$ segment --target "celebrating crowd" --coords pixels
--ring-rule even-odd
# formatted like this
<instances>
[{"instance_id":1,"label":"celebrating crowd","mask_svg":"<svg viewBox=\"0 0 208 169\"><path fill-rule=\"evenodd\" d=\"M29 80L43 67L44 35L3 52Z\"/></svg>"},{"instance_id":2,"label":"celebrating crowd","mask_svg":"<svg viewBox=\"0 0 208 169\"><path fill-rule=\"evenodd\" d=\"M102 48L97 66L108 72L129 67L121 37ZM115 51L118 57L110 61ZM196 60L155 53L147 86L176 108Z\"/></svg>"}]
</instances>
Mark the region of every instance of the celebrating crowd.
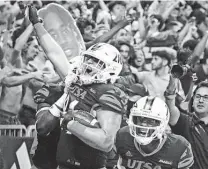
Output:
<instances>
[{"instance_id":1,"label":"celebrating crowd","mask_svg":"<svg viewBox=\"0 0 208 169\"><path fill-rule=\"evenodd\" d=\"M100 0L96 1L73 0L63 1L0 1L0 31L1 35L0 44L0 125L24 125L28 127L35 124L37 134L33 142L31 159L33 164L32 169L137 169L208 169L208 163L208 58L208 1L186 1L182 0L168 1L143 1L139 0L111 1Z\"/></svg>"}]
</instances>

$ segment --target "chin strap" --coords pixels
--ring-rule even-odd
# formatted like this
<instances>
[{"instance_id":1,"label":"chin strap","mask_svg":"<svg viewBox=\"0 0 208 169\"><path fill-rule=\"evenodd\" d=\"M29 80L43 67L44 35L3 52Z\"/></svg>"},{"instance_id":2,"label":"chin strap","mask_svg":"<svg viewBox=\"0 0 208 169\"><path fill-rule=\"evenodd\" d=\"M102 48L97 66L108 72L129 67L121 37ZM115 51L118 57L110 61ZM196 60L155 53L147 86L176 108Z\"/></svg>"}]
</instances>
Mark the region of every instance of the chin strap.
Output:
<instances>
[{"instance_id":1,"label":"chin strap","mask_svg":"<svg viewBox=\"0 0 208 169\"><path fill-rule=\"evenodd\" d=\"M141 146L136 140L135 138L134 140L134 144L136 148L144 157L153 155L154 154L158 152L163 146L166 141L167 137L167 136L168 135L164 134L157 147L157 148L152 151L153 152L147 153L143 151L145 150L142 150ZM150 144L146 145L144 146L150 146L148 145Z\"/></svg>"}]
</instances>

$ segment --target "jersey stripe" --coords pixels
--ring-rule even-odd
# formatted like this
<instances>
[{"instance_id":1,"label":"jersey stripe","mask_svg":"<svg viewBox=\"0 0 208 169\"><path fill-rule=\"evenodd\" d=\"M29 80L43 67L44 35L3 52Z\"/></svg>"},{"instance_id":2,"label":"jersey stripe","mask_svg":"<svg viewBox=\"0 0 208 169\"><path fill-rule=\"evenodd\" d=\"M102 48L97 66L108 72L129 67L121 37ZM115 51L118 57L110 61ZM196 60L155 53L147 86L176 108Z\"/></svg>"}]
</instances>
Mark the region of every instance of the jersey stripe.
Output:
<instances>
[{"instance_id":1,"label":"jersey stripe","mask_svg":"<svg viewBox=\"0 0 208 169\"><path fill-rule=\"evenodd\" d=\"M192 151L190 143L187 148L181 156L180 161L178 165L178 168L188 168L192 166L194 162L193 154Z\"/></svg>"}]
</instances>

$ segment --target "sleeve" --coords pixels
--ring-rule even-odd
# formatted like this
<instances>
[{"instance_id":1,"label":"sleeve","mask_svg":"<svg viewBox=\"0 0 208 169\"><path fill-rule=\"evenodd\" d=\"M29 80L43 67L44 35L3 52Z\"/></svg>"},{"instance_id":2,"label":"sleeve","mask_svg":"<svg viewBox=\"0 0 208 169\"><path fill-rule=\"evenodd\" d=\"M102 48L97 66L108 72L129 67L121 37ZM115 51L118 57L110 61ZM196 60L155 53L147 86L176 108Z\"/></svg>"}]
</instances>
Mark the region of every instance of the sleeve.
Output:
<instances>
[{"instance_id":1,"label":"sleeve","mask_svg":"<svg viewBox=\"0 0 208 169\"><path fill-rule=\"evenodd\" d=\"M48 135L58 126L60 126L60 123L59 118L55 117L50 113L49 109L54 102L59 99L59 95L63 94L60 92L53 92L53 95L49 95L47 99L43 103L39 103L37 106L36 121L36 129L38 134L44 136ZM50 97L54 96L53 97L53 98ZM47 100L48 99L50 100Z\"/></svg>"},{"instance_id":2,"label":"sleeve","mask_svg":"<svg viewBox=\"0 0 208 169\"><path fill-rule=\"evenodd\" d=\"M189 115L188 115L181 113L180 112L180 116L177 122L174 126L171 126L172 132L175 134L181 135L185 137L189 132L188 129L189 131L189 125L190 127L189 121L189 117L190 119Z\"/></svg>"},{"instance_id":3,"label":"sleeve","mask_svg":"<svg viewBox=\"0 0 208 169\"><path fill-rule=\"evenodd\" d=\"M47 111L48 111L49 107L62 96L63 92L61 91L52 90L51 87L48 89L49 95L48 93L48 97L47 95L44 102L37 103L36 101L37 105L37 110L36 115L37 117L39 113L42 114ZM41 89L39 89L39 91L42 90L44 91L47 90L42 88L45 88L43 85Z\"/></svg>"},{"instance_id":4,"label":"sleeve","mask_svg":"<svg viewBox=\"0 0 208 169\"><path fill-rule=\"evenodd\" d=\"M104 108L115 112L120 114L124 114L126 112L126 108L128 99L126 94L121 90L120 89L115 87L115 88L112 89L107 91L104 93L99 97L99 101L100 105L104 107Z\"/></svg>"},{"instance_id":5,"label":"sleeve","mask_svg":"<svg viewBox=\"0 0 208 169\"><path fill-rule=\"evenodd\" d=\"M187 146L187 147L183 153L180 158L180 160L178 164L178 169L186 169L190 168L193 164L194 163L194 159L191 146L189 142Z\"/></svg>"},{"instance_id":6,"label":"sleeve","mask_svg":"<svg viewBox=\"0 0 208 169\"><path fill-rule=\"evenodd\" d=\"M40 99L41 101L35 99L35 101L38 105L40 101L42 103L43 102L48 104L51 105L57 101L63 94L64 93L62 87L63 86L55 85L57 86L53 86L52 86L47 84L43 85L42 86L39 90L35 89L33 90L37 90L34 95L35 95L34 98L37 96L39 96L37 97L42 99Z\"/></svg>"},{"instance_id":7,"label":"sleeve","mask_svg":"<svg viewBox=\"0 0 208 169\"><path fill-rule=\"evenodd\" d=\"M50 87L51 88L49 96L46 98L46 101L47 103L52 105L54 103L62 96L64 92L62 92L64 91L60 89L60 91L57 86L57 89Z\"/></svg>"}]
</instances>

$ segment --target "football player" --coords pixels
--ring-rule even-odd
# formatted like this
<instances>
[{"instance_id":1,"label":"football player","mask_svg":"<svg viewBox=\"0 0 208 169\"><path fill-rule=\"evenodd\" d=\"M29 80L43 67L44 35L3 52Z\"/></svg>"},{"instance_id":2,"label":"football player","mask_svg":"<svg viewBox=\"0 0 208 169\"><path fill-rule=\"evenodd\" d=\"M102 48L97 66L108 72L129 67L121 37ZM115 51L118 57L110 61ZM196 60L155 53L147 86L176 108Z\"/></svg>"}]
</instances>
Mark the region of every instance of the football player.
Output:
<instances>
[{"instance_id":1,"label":"football player","mask_svg":"<svg viewBox=\"0 0 208 169\"><path fill-rule=\"evenodd\" d=\"M120 169L147 169L187 169L192 166L193 162L194 162L193 157L191 146L190 144L184 137L170 133L166 133L165 130L168 125L170 114L166 103L158 97L146 96L140 99L134 104L130 110L130 113L128 121L128 126L122 128L118 131L116 139L116 144L117 152L119 155L119 160L117 166Z\"/></svg>"},{"instance_id":2,"label":"football player","mask_svg":"<svg viewBox=\"0 0 208 169\"><path fill-rule=\"evenodd\" d=\"M33 24L41 45L57 71L61 77L65 79L65 87L63 95L54 103L52 105L42 102L40 108L37 113L36 129L39 136L50 142L54 130L60 126L60 118L64 117L62 124L63 129L61 134L57 151L60 168L64 168L99 169L105 167L108 152L110 152L114 144L115 137L121 123L122 115L125 111L125 106L127 102L127 97L123 91L113 85L122 70L122 64L120 54L116 48L109 44L102 43L96 44L91 47L80 56L78 56L66 63L66 57L63 51L60 47L51 37L44 28L38 17L36 10L30 6L29 9L29 19ZM35 161L35 165L41 169L40 159ZM48 144L46 140L44 144Z\"/></svg>"}]
</instances>

